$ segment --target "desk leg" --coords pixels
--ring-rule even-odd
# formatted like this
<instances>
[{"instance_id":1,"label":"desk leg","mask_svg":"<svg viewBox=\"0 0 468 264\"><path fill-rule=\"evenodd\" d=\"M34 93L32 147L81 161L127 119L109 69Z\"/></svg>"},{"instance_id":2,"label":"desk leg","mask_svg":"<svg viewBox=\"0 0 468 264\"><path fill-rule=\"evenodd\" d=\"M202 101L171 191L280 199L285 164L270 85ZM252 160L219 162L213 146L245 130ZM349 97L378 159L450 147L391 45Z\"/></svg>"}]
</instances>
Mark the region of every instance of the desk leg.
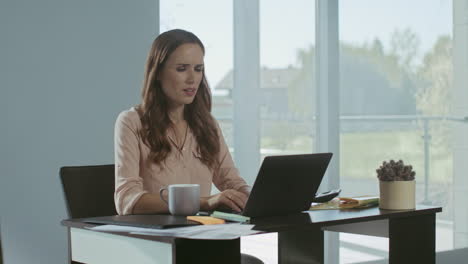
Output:
<instances>
[{"instance_id":1,"label":"desk leg","mask_svg":"<svg viewBox=\"0 0 468 264\"><path fill-rule=\"evenodd\" d=\"M73 261L72 258L71 251L72 253L71 241L71 237L70 228L67 228L68 251L68 262L66 263L73 264L82 264L79 262ZM1 264L1 261L0 263Z\"/></svg>"},{"instance_id":2,"label":"desk leg","mask_svg":"<svg viewBox=\"0 0 468 264\"><path fill-rule=\"evenodd\" d=\"M174 264L194 263L215 264L223 263L230 264L240 264L240 239L228 240L206 240L184 239L176 239L175 244L173 248Z\"/></svg>"},{"instance_id":3,"label":"desk leg","mask_svg":"<svg viewBox=\"0 0 468 264\"><path fill-rule=\"evenodd\" d=\"M319 227L305 229L281 232L278 233L278 259L280 264L320 264L324 263L324 232Z\"/></svg>"},{"instance_id":4,"label":"desk leg","mask_svg":"<svg viewBox=\"0 0 468 264\"><path fill-rule=\"evenodd\" d=\"M389 264L395 264L418 263L431 264L435 264L435 214L430 214L401 218L393 218L389 219Z\"/></svg>"}]
</instances>

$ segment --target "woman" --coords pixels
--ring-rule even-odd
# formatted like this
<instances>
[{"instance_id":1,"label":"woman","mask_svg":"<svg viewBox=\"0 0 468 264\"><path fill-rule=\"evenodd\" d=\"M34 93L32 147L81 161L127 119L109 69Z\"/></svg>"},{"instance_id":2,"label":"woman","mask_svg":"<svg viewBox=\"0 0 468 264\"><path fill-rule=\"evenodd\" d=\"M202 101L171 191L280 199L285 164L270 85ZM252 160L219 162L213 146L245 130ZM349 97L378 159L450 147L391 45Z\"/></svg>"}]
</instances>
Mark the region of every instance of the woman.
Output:
<instances>
[{"instance_id":1,"label":"woman","mask_svg":"<svg viewBox=\"0 0 468 264\"><path fill-rule=\"evenodd\" d=\"M115 200L117 212L121 215L133 214L168 213L168 207L159 195L159 189L170 184L183 183L200 183L200 210L212 210L219 207L225 207L238 211L243 209L249 194L249 187L239 175L235 167L219 127L211 113L211 94L204 73L204 47L200 40L193 33L178 29L165 32L157 37L153 43L147 59L142 94L142 101L139 105L121 113L117 119L115 127L115 159L116 171ZM210 196L212 182L222 192Z\"/></svg>"}]
</instances>

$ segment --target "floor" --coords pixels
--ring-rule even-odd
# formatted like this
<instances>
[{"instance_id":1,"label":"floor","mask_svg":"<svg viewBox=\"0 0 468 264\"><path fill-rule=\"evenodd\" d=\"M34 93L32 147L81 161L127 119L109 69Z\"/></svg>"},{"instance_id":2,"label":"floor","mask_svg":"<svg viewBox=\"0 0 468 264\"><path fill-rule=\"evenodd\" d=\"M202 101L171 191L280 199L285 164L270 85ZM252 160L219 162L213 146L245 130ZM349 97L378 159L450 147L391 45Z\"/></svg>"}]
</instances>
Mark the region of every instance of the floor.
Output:
<instances>
[{"instance_id":1,"label":"floor","mask_svg":"<svg viewBox=\"0 0 468 264\"><path fill-rule=\"evenodd\" d=\"M340 264L363 263L388 263L384 260L388 257L388 239L386 238L340 233ZM243 237L241 239L241 251L255 256L259 258L266 264L277 264L277 233L270 233ZM436 252L451 250L453 249L452 227L451 222L437 221L436 236Z\"/></svg>"}]
</instances>

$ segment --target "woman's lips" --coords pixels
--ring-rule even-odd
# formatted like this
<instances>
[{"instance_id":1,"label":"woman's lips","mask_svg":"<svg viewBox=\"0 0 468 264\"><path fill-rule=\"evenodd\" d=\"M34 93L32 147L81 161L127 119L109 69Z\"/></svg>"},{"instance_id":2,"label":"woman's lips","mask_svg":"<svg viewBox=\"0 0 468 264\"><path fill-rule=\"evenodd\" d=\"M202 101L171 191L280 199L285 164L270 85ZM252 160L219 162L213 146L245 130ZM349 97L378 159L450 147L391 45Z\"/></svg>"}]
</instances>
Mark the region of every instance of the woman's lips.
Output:
<instances>
[{"instance_id":1,"label":"woman's lips","mask_svg":"<svg viewBox=\"0 0 468 264\"><path fill-rule=\"evenodd\" d=\"M185 95L190 96L194 96L196 92L196 89L194 88L187 88L183 90Z\"/></svg>"}]
</instances>

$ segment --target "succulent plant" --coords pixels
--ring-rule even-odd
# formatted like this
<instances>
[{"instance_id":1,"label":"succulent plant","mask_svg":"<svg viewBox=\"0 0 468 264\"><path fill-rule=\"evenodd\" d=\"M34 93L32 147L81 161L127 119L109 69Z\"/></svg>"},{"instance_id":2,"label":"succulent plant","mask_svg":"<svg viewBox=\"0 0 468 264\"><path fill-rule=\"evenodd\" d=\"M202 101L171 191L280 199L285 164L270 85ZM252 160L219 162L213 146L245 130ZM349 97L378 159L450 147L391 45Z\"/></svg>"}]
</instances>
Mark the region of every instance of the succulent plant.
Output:
<instances>
[{"instance_id":1,"label":"succulent plant","mask_svg":"<svg viewBox=\"0 0 468 264\"><path fill-rule=\"evenodd\" d=\"M402 159L396 162L393 160L388 161L390 162L384 161L380 167L376 170L378 179L381 181L411 181L415 179L415 171L413 171L411 165L404 165Z\"/></svg>"}]
</instances>

